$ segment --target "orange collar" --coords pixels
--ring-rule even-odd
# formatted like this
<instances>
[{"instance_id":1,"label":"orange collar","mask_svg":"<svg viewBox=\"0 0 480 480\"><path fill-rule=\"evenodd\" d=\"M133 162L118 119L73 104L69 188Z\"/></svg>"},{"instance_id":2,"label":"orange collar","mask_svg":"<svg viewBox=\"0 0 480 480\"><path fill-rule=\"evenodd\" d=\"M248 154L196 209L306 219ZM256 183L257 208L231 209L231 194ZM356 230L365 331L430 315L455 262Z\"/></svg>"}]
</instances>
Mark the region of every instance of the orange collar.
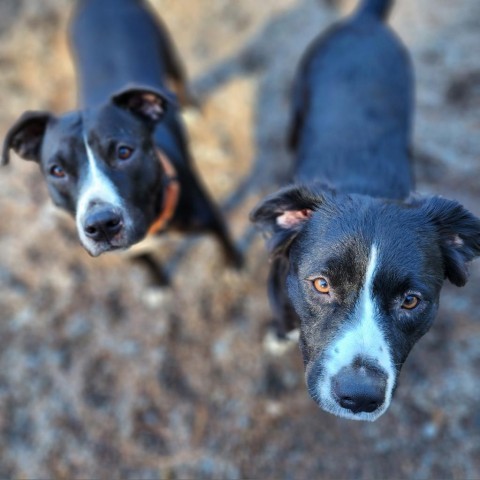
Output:
<instances>
[{"instance_id":1,"label":"orange collar","mask_svg":"<svg viewBox=\"0 0 480 480\"><path fill-rule=\"evenodd\" d=\"M164 229L173 216L177 205L180 193L180 186L176 172L174 167L166 155L157 148L156 152L159 160L162 165L165 177L164 181L165 187L164 197L162 209L158 217L152 223L148 231L148 235L154 234Z\"/></svg>"}]
</instances>

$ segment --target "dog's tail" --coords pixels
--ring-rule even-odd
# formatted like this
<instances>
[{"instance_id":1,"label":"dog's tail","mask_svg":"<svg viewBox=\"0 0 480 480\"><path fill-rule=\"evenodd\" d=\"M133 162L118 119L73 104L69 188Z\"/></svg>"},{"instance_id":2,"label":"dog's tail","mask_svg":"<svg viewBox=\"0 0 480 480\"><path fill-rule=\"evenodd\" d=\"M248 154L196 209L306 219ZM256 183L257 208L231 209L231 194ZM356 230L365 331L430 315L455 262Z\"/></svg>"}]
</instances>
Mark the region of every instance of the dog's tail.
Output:
<instances>
[{"instance_id":1,"label":"dog's tail","mask_svg":"<svg viewBox=\"0 0 480 480\"><path fill-rule=\"evenodd\" d=\"M379 19L384 20L387 18L390 11L394 3L394 0L362 0L360 4L357 9L357 15L367 15L376 17Z\"/></svg>"}]
</instances>

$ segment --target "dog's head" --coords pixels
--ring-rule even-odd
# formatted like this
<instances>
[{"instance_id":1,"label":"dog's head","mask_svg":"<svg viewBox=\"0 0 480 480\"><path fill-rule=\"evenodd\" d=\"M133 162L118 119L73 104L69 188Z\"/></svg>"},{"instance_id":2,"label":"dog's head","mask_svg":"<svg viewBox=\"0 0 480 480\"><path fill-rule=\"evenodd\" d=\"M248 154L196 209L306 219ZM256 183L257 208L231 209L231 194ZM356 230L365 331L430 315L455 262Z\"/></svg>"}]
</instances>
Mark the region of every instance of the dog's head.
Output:
<instances>
[{"instance_id":1,"label":"dog's head","mask_svg":"<svg viewBox=\"0 0 480 480\"><path fill-rule=\"evenodd\" d=\"M2 152L2 164L8 163L10 149L14 150L21 158L38 162L46 181L53 203L74 215L80 240L85 249L94 256L110 250L127 248L144 237L162 201L162 177L164 173L157 157L153 136L155 125L161 121L170 98L162 92L136 87L127 89L113 96L109 102L97 108L73 112L57 117L47 112L25 112L7 133Z\"/></svg>"},{"instance_id":2,"label":"dog's head","mask_svg":"<svg viewBox=\"0 0 480 480\"><path fill-rule=\"evenodd\" d=\"M438 307L440 290L445 277L458 286L463 286L468 278L467 263L480 254L480 221L458 203L438 197L412 198L407 201L388 201L357 195L343 195L293 186L267 198L252 211L252 220L270 232L269 246L273 255L282 255L288 257L289 265L286 286L289 299L300 319L300 345L304 360L309 393L322 409L342 417L361 420L375 420L386 411L390 403L401 367L413 346L432 324Z\"/></svg>"}]
</instances>

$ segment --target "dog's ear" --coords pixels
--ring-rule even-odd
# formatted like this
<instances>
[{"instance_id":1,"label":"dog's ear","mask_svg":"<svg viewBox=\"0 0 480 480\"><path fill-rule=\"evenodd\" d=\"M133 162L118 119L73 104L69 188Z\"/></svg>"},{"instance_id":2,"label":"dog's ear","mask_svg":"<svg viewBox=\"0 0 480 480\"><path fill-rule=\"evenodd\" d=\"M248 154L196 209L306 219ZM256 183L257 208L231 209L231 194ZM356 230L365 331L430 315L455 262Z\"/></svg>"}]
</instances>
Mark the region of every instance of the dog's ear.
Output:
<instances>
[{"instance_id":1,"label":"dog's ear","mask_svg":"<svg viewBox=\"0 0 480 480\"><path fill-rule=\"evenodd\" d=\"M267 245L271 253L278 253L285 250L291 243L301 229L324 200L323 196L305 187L295 186L286 187L262 200L250 213L250 220L261 228L270 238Z\"/></svg>"},{"instance_id":2,"label":"dog's ear","mask_svg":"<svg viewBox=\"0 0 480 480\"><path fill-rule=\"evenodd\" d=\"M9 155L10 149L13 149L18 155L24 159L39 162L42 143L48 123L52 117L51 113L40 111L26 111L9 130L5 138L2 151L1 164L5 165L9 163Z\"/></svg>"},{"instance_id":3,"label":"dog's ear","mask_svg":"<svg viewBox=\"0 0 480 480\"><path fill-rule=\"evenodd\" d=\"M468 262L476 257L480 256L480 219L476 217L456 201L452 201L436 196L424 200L423 207L428 219L435 227L439 236L440 245L444 259L445 271L445 276L452 283L458 286L464 286L468 279Z\"/></svg>"},{"instance_id":4,"label":"dog's ear","mask_svg":"<svg viewBox=\"0 0 480 480\"><path fill-rule=\"evenodd\" d=\"M112 102L116 105L130 111L145 120L154 124L160 121L163 117L167 108L176 104L175 97L170 93L166 91L149 88L145 88L137 86L133 86L125 89L112 96Z\"/></svg>"}]
</instances>

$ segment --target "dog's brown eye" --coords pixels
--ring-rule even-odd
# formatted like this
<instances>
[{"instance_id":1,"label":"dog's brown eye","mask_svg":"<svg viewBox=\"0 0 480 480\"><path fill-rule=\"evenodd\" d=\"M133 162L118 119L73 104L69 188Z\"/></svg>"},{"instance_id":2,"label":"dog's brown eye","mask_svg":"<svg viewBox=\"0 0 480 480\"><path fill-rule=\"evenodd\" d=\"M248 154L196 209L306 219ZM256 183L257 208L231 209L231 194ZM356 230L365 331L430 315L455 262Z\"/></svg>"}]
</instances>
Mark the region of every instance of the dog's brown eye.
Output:
<instances>
[{"instance_id":1,"label":"dog's brown eye","mask_svg":"<svg viewBox=\"0 0 480 480\"><path fill-rule=\"evenodd\" d=\"M67 175L66 174L65 170L61 167L57 165L53 165L52 167L51 165L49 172L51 176L58 178L63 178Z\"/></svg>"},{"instance_id":2,"label":"dog's brown eye","mask_svg":"<svg viewBox=\"0 0 480 480\"><path fill-rule=\"evenodd\" d=\"M324 294L328 294L330 290L330 287L328 282L324 277L320 277L313 280L313 285L316 290L320 293Z\"/></svg>"},{"instance_id":3,"label":"dog's brown eye","mask_svg":"<svg viewBox=\"0 0 480 480\"><path fill-rule=\"evenodd\" d=\"M408 310L411 310L417 307L420 302L420 299L416 295L410 294L405 297L401 307Z\"/></svg>"},{"instance_id":4,"label":"dog's brown eye","mask_svg":"<svg viewBox=\"0 0 480 480\"><path fill-rule=\"evenodd\" d=\"M117 148L117 157L121 160L126 160L131 157L132 153L133 153L133 149L129 147L122 145Z\"/></svg>"}]
</instances>

